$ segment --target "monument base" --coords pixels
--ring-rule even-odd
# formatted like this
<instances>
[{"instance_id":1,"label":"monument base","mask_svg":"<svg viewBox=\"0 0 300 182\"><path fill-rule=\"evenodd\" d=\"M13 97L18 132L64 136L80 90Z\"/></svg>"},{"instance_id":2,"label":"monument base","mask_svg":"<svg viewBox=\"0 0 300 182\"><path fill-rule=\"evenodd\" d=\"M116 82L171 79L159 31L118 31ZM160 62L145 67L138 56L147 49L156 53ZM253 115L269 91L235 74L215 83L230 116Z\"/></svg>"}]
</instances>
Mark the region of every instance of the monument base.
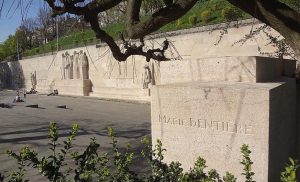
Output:
<instances>
[{"instance_id":1,"label":"monument base","mask_svg":"<svg viewBox=\"0 0 300 182\"><path fill-rule=\"evenodd\" d=\"M124 88L104 87L95 87L97 88L93 88L93 92L90 93L90 96L99 98L108 99L126 100L141 101L149 102L150 100L150 89L132 88Z\"/></svg>"},{"instance_id":2,"label":"monument base","mask_svg":"<svg viewBox=\"0 0 300 182\"><path fill-rule=\"evenodd\" d=\"M53 86L53 88L58 90L59 94L66 95L86 96L89 96L91 85L91 81L87 79L84 80L80 79L71 79L67 80L60 80L55 82L55 86Z\"/></svg>"},{"instance_id":3,"label":"monument base","mask_svg":"<svg viewBox=\"0 0 300 182\"><path fill-rule=\"evenodd\" d=\"M297 145L297 101L296 84L295 79L288 79L274 83L206 82L198 82L164 85L160 85L152 88L151 118L152 126L152 140L155 145L158 138L161 140L164 148L168 151L165 152L165 162L178 161L182 163L185 171L191 168L199 155L207 160L207 166L217 170L223 176L227 170L232 173L242 181L241 175L243 167L240 163L242 157L240 149L243 144L248 144L252 153L249 155L254 163L252 168L255 173L254 181L279 181L281 172L288 161L288 157L295 157Z\"/></svg>"}]
</instances>

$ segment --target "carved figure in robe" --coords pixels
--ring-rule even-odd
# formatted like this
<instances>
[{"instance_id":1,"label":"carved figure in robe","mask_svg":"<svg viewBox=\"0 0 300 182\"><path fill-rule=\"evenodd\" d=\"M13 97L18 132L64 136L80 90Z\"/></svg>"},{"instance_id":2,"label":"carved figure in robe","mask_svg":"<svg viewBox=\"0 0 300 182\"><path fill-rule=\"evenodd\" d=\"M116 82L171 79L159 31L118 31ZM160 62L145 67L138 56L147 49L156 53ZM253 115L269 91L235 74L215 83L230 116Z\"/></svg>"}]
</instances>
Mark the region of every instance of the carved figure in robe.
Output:
<instances>
[{"instance_id":1,"label":"carved figure in robe","mask_svg":"<svg viewBox=\"0 0 300 182\"><path fill-rule=\"evenodd\" d=\"M69 64L70 64L69 71L69 79L73 79L74 75L73 77L73 69L74 55L72 55L71 57L70 55Z\"/></svg>"},{"instance_id":2,"label":"carved figure in robe","mask_svg":"<svg viewBox=\"0 0 300 182\"><path fill-rule=\"evenodd\" d=\"M66 76L65 69L65 61L66 57L64 53L62 55L62 59L61 72L61 78L62 80L66 79L65 74Z\"/></svg>"},{"instance_id":3,"label":"carved figure in robe","mask_svg":"<svg viewBox=\"0 0 300 182\"><path fill-rule=\"evenodd\" d=\"M73 79L78 79L80 78L79 65L79 59L78 61L79 57L79 53L75 51L74 50L74 54L73 57L74 55L73 62Z\"/></svg>"},{"instance_id":4,"label":"carved figure in robe","mask_svg":"<svg viewBox=\"0 0 300 182\"><path fill-rule=\"evenodd\" d=\"M151 74L151 70L150 70L149 66L145 65L147 66L144 66L143 82L143 88L146 89L147 89L149 85L151 82L152 78Z\"/></svg>"},{"instance_id":5,"label":"carved figure in robe","mask_svg":"<svg viewBox=\"0 0 300 182\"><path fill-rule=\"evenodd\" d=\"M82 60L82 64L81 62L82 68L82 78L85 79L89 79L89 65L88 56L87 58L86 53L83 53Z\"/></svg>"},{"instance_id":6,"label":"carved figure in robe","mask_svg":"<svg viewBox=\"0 0 300 182\"><path fill-rule=\"evenodd\" d=\"M35 91L37 83L36 75L36 71L34 72L29 74L31 74L31 79L32 89L34 89Z\"/></svg>"},{"instance_id":7,"label":"carved figure in robe","mask_svg":"<svg viewBox=\"0 0 300 182\"><path fill-rule=\"evenodd\" d=\"M64 64L63 62L64 74L65 72L64 76L64 79L69 79L70 77L70 56L67 51L65 54Z\"/></svg>"},{"instance_id":8,"label":"carved figure in robe","mask_svg":"<svg viewBox=\"0 0 300 182\"><path fill-rule=\"evenodd\" d=\"M78 57L78 65L77 69L78 79L82 78L82 60L84 55L82 50L80 50Z\"/></svg>"}]
</instances>

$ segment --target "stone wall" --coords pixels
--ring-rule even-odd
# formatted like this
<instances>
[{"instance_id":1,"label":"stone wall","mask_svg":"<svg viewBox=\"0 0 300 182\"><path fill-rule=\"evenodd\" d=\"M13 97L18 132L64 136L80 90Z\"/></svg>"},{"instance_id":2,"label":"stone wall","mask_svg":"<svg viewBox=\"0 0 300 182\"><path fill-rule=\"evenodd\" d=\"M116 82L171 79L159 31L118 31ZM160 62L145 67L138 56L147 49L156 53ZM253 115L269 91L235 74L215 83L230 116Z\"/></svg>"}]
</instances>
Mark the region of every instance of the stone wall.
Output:
<instances>
[{"instance_id":1,"label":"stone wall","mask_svg":"<svg viewBox=\"0 0 300 182\"><path fill-rule=\"evenodd\" d=\"M185 60L191 60L222 57L227 56L256 56L261 55L257 48L260 47L262 52L274 52L274 47L267 45L268 41L266 36L262 34L256 36L244 44L235 44L236 41L241 40L247 33L262 25L255 20L251 19L240 22L239 27L231 27L218 44L214 45L220 38L220 30L226 24L215 25L184 30L154 35L147 37L147 46L159 47L159 44L163 42L166 36L171 41L174 46L168 52L169 56L175 58L180 56ZM75 51L84 51L88 56L90 68L91 91L90 96L109 98L137 100L149 100L149 89L143 89L144 70L144 66L148 64L151 69L152 73L159 83L161 73L166 74L180 68L175 69L174 64L181 65L180 60L161 63L154 61L147 63L144 58L138 56L130 57L127 62L120 63L114 60L107 46L103 45L98 46L94 45L67 50L70 55ZM48 93L56 88L62 78L61 72L62 56L66 51L61 51L56 54L39 57L28 58L17 62L9 63L13 77L13 85L16 87L24 87L28 89L32 88L30 75L35 72L37 81L37 90L41 93ZM160 70L160 64L162 64L169 70ZM152 82L155 84L156 80Z\"/></svg>"}]
</instances>

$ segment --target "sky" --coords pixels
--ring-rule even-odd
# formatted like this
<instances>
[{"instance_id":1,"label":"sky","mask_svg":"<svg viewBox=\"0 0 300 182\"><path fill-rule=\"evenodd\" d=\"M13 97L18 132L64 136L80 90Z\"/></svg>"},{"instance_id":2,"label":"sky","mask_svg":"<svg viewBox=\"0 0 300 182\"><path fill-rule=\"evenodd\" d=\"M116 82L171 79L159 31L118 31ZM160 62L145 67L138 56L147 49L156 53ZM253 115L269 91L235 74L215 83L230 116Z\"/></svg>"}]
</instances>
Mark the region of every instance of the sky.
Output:
<instances>
[{"instance_id":1,"label":"sky","mask_svg":"<svg viewBox=\"0 0 300 182\"><path fill-rule=\"evenodd\" d=\"M23 18L29 18L36 17L38 11L41 7L45 6L44 0L22 0L19 2L23 2L21 7L18 2L20 1L18 0L0 0L0 6L3 1L4 1L3 9L2 10L0 20L0 43L6 40L6 39L9 35L14 34L17 28L21 25L22 19L22 14L24 15ZM31 2L29 9L25 7ZM26 9L28 9L27 13L24 13Z\"/></svg>"}]
</instances>

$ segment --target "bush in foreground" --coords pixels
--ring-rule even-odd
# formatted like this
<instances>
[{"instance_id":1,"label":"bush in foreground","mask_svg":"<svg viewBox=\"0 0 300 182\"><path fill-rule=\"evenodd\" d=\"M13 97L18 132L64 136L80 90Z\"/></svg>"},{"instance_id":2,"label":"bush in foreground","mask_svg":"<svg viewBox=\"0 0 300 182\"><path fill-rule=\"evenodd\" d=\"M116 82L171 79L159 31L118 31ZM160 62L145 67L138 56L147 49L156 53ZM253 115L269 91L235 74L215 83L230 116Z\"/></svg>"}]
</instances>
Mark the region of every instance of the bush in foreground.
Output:
<instances>
[{"instance_id":1,"label":"bush in foreground","mask_svg":"<svg viewBox=\"0 0 300 182\"><path fill-rule=\"evenodd\" d=\"M156 145L153 147L149 139L145 137L142 141L144 148L141 152L149 163L153 173L146 175L140 175L130 169L133 161L134 153L130 152L130 146L123 152L119 150L112 128L108 128L108 135L111 139L112 149L112 154L99 154L98 150L100 146L93 137L86 149L82 152L72 152L72 142L74 141L79 129L78 125L74 124L68 138L63 143L63 148L58 149L58 133L56 123L51 123L49 133L49 148L53 154L38 158L38 154L27 146L24 147L17 153L7 149L6 153L18 162L18 169L10 172L7 176L0 174L0 181L11 182L26 182L30 179L25 179L25 175L27 168L33 168L37 170L50 181L59 182L71 181L82 182L98 181L109 182L170 182L231 182L236 182L237 178L227 171L224 177L220 177L219 173L213 169L206 172L206 162L203 158L199 157L192 168L188 172L184 172L180 163L174 161L169 164L163 163L165 149L163 149L161 141L158 140ZM251 152L246 144L241 147L242 159L240 163L244 167L242 175L246 178L238 181L252 182L254 174L251 167L253 163L250 158ZM296 182L296 172L299 166L297 162L290 159L290 163L281 174L281 182ZM73 159L75 167L71 168L70 164L65 161L68 156Z\"/></svg>"}]
</instances>

